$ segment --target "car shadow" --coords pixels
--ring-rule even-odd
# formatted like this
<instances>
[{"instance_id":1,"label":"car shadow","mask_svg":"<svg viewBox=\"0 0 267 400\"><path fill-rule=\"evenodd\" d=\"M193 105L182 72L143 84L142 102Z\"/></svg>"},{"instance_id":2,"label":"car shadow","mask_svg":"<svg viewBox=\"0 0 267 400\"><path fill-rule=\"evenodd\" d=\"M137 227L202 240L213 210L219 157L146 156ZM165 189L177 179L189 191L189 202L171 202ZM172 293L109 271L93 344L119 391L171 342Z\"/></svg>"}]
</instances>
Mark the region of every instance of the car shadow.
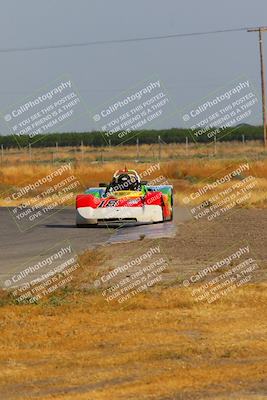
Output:
<instances>
[{"instance_id":1,"label":"car shadow","mask_svg":"<svg viewBox=\"0 0 267 400\"><path fill-rule=\"evenodd\" d=\"M69 229L67 228L72 229L74 228L79 229L108 229L116 229L127 228L131 227L132 228L142 226L147 226L152 225L163 224L163 221L158 221L160 222L148 223L144 223L146 222L140 223L119 223L115 224L109 223L111 224L105 223L99 223L96 227L96 225L89 226L91 225L86 225L77 227L76 224L47 224L43 225L44 227L49 228L55 228L62 229L60 228ZM173 222L171 221L165 221L165 225L167 222Z\"/></svg>"},{"instance_id":2,"label":"car shadow","mask_svg":"<svg viewBox=\"0 0 267 400\"><path fill-rule=\"evenodd\" d=\"M106 224L105 226L84 226L78 227L74 224L47 224L42 226L49 228L55 228L74 229L87 229L85 228L91 229L95 228L96 229L103 228L107 228Z\"/></svg>"}]
</instances>

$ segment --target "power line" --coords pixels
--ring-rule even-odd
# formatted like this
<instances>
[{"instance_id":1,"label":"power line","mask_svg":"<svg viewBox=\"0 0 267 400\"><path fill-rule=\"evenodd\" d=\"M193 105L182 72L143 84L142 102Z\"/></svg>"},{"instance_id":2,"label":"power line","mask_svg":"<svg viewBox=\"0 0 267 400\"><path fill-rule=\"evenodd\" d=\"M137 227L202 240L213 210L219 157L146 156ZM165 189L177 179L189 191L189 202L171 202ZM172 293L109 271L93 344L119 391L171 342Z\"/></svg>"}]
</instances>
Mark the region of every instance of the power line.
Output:
<instances>
[{"instance_id":1,"label":"power line","mask_svg":"<svg viewBox=\"0 0 267 400\"><path fill-rule=\"evenodd\" d=\"M163 35L142 37L122 39L102 40L77 43L50 45L26 47L0 48L0 53L5 53L29 51L55 49L90 46L95 45L115 44L146 41L158 40L187 37L208 35L225 33L246 31L254 28L244 27L239 28L227 29L208 31L200 32L182 33Z\"/></svg>"}]
</instances>

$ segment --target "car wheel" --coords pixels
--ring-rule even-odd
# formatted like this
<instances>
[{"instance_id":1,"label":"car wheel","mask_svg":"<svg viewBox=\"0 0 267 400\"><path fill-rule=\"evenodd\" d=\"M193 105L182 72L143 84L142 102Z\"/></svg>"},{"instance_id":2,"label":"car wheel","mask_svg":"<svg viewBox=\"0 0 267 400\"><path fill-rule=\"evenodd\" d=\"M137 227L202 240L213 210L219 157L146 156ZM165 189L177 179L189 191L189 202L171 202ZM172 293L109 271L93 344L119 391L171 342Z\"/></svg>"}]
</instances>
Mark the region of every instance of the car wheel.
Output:
<instances>
[{"instance_id":1,"label":"car wheel","mask_svg":"<svg viewBox=\"0 0 267 400\"><path fill-rule=\"evenodd\" d=\"M171 214L170 221L174 220L173 219L173 191L172 189L171 196Z\"/></svg>"}]
</instances>

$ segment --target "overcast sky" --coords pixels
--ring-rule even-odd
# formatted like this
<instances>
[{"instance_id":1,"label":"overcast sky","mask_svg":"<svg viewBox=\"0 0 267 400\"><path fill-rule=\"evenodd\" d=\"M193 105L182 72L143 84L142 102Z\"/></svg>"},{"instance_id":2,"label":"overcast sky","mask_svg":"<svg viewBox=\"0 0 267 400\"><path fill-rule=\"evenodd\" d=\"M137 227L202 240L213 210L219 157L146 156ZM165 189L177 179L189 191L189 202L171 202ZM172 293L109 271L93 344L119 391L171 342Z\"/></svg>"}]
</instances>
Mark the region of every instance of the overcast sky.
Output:
<instances>
[{"instance_id":1,"label":"overcast sky","mask_svg":"<svg viewBox=\"0 0 267 400\"><path fill-rule=\"evenodd\" d=\"M9 104L17 102L65 73L69 74L78 87L81 95L91 110L129 88L155 74L164 82L176 106L181 108L206 96L241 75L245 75L260 88L257 33L236 32L213 35L131 43L115 44L25 52L0 53L1 65L0 109L4 110ZM36 46L159 35L267 25L267 0L223 0L163 0L93 0L45 0L7 0L1 2L0 25L0 48ZM93 128L92 120L78 120L75 129L89 130ZM174 120L164 122L166 127L174 126ZM261 122L255 115L253 122ZM162 124L155 122L155 127L162 127Z\"/></svg>"}]
</instances>

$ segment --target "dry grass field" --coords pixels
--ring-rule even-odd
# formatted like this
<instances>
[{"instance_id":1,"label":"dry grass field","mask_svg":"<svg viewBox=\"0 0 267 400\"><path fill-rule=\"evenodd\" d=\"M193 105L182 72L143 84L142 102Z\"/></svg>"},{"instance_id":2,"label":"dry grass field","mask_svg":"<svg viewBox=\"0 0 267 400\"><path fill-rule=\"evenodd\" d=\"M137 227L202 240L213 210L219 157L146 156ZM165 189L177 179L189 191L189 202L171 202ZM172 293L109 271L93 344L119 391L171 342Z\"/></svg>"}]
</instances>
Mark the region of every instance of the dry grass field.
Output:
<instances>
[{"instance_id":1,"label":"dry grass field","mask_svg":"<svg viewBox=\"0 0 267 400\"><path fill-rule=\"evenodd\" d=\"M28 149L20 150L12 149L6 150L2 158L0 174L0 205L6 205L5 198L9 192L33 182L47 175L64 164L70 163L72 170L52 180L54 185L69 174L74 174L81 184L76 193L90 186L94 186L101 182L108 182L115 170L124 167L133 168L144 174L152 166L158 165L151 174L144 176L144 180L152 180L162 176L166 182L174 185L176 201L182 202L182 198L192 192L199 189L206 182L210 182L245 163L249 162L249 170L244 172L243 177L251 175L257 179L257 185L252 191L252 195L242 206L266 207L267 179L267 172L266 153L263 149L262 144L257 142L252 142L247 144L233 143L218 143L215 150L211 145L201 146L189 145L187 151L184 144L161 145L160 154L158 145L140 145L138 155L135 146L124 146L97 148L84 147L80 148L57 148L31 149L30 158ZM226 183L211 191L209 195L228 188L230 184ZM39 190L44 190L50 186L49 182ZM38 194L38 190L30 192L28 196ZM23 203L23 197L19 200Z\"/></svg>"},{"instance_id":2,"label":"dry grass field","mask_svg":"<svg viewBox=\"0 0 267 400\"><path fill-rule=\"evenodd\" d=\"M206 306L194 304L184 289L158 289L145 295L141 295L122 309L110 308L99 295L71 294L56 307L52 303L39 306L7 306L1 309L1 345L0 349L1 367L1 398L6 400L13 399L72 400L125 399L226 399L252 400L266 398L266 348L264 342L266 326L263 316L266 311L266 284L243 289L218 304Z\"/></svg>"}]
</instances>

